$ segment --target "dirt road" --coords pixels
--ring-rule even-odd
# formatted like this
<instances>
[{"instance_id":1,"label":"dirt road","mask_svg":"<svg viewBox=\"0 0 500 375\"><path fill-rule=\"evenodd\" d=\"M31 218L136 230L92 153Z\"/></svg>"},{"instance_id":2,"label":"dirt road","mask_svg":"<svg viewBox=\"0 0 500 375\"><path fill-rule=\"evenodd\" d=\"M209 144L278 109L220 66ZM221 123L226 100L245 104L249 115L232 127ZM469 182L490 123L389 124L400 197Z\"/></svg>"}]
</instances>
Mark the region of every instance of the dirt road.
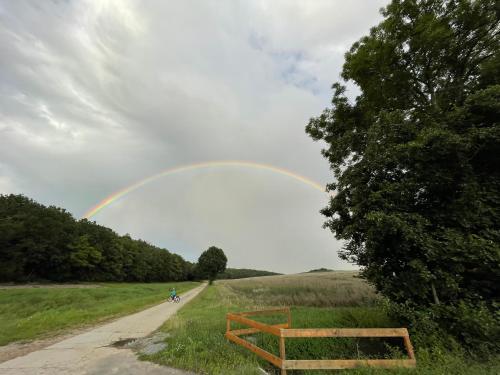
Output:
<instances>
[{"instance_id":1,"label":"dirt road","mask_svg":"<svg viewBox=\"0 0 500 375\"><path fill-rule=\"evenodd\" d=\"M159 375L187 374L178 370L166 368L146 362L137 361L135 354L131 350L114 348L112 344L118 341L145 337L157 329L179 309L197 295L206 285L202 285L185 293L180 303L172 303L166 302L134 314L122 318L84 333L72 337L45 348L5 362L0 363L0 375L65 375L74 374L79 375L115 374L126 375L138 374Z\"/></svg>"}]
</instances>

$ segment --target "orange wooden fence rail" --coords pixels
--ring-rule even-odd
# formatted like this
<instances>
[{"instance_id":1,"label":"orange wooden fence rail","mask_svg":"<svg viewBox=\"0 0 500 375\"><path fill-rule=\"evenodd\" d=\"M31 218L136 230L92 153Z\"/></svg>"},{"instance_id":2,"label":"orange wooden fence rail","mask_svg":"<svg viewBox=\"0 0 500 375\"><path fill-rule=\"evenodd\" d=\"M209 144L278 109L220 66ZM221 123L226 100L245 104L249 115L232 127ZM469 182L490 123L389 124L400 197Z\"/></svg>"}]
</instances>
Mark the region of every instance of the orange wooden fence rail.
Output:
<instances>
[{"instance_id":1,"label":"orange wooden fence rail","mask_svg":"<svg viewBox=\"0 0 500 375\"><path fill-rule=\"evenodd\" d=\"M291 329L291 310L287 307L278 309L235 313L227 313L227 325L225 337L229 340L244 347L281 369L281 374L286 375L286 370L326 369L347 369L365 366L386 368L399 367L416 367L416 361L412 345L406 328L345 328ZM328 360L286 360L286 353L285 338L302 338L331 337L402 337L409 359L380 359ZM240 337L244 335L257 333L260 332L267 333L279 337L279 357ZM251 316L281 314L286 316L288 322L279 324L270 325L248 318ZM231 330L231 322L239 323L251 328Z\"/></svg>"}]
</instances>

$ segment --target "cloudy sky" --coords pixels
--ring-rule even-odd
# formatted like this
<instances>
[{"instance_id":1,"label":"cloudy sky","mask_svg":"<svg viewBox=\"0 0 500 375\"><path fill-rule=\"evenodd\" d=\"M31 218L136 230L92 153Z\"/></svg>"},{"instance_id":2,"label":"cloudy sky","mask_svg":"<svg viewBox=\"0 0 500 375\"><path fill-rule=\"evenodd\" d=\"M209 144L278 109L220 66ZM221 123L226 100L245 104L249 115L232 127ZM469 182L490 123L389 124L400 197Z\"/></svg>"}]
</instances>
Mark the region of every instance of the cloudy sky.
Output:
<instances>
[{"instance_id":1,"label":"cloudy sky","mask_svg":"<svg viewBox=\"0 0 500 375\"><path fill-rule=\"evenodd\" d=\"M77 218L108 195L168 168L215 160L242 160L282 167L323 185L332 179L327 163L320 154L321 144L315 143L303 132L309 118L317 115L330 103L332 83L338 80L346 49L382 19L378 10L387 2L378 0L256 1L105 1L40 1L0 0L0 193L22 193L42 203L65 207ZM295 272L321 267L348 269L354 267L338 259L336 252L341 245L322 225L324 219L318 212L327 202L329 196L295 179L266 170L227 166L192 170L156 179L102 209L91 220L166 248L194 261L210 244L224 248L231 266Z\"/></svg>"}]
</instances>

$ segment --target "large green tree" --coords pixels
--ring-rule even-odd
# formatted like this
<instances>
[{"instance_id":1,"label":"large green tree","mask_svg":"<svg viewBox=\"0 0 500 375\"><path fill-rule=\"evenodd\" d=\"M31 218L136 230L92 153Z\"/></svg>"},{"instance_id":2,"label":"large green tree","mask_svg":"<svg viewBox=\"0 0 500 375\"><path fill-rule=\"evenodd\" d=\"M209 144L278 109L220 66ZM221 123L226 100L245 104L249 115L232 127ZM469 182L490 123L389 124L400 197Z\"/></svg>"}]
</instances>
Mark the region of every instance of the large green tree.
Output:
<instances>
[{"instance_id":1,"label":"large green tree","mask_svg":"<svg viewBox=\"0 0 500 375\"><path fill-rule=\"evenodd\" d=\"M208 278L211 284L216 278L217 274L224 272L226 269L227 262L227 258L224 253L223 250L214 246L211 246L205 251L201 254L198 260L198 271L200 276Z\"/></svg>"},{"instance_id":2,"label":"large green tree","mask_svg":"<svg viewBox=\"0 0 500 375\"><path fill-rule=\"evenodd\" d=\"M384 20L350 48L343 67L342 79L354 81L361 93L352 101L346 95L345 86L335 82L332 106L310 121L305 130L314 140L324 140L327 146L322 152L331 165L336 180L327 187L334 195L322 213L329 218L325 224L338 238L347 241L340 256L362 266L364 276L394 302L416 309L433 309L447 327L465 340L464 316L474 316L474 310L493 313L499 306L496 294L500 277L500 93L499 4L493 0L395 0L382 11ZM496 325L490 313L487 328ZM488 333L486 328L479 335Z\"/></svg>"}]
</instances>

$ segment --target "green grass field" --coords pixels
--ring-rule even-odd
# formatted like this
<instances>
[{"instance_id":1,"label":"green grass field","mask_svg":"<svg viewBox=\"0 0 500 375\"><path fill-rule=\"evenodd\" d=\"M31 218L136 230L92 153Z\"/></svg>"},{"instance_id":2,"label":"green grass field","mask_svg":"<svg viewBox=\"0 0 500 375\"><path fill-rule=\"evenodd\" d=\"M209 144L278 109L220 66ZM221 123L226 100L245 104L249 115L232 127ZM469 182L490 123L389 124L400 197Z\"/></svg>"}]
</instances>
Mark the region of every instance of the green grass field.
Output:
<instances>
[{"instance_id":1,"label":"green grass field","mask_svg":"<svg viewBox=\"0 0 500 375\"><path fill-rule=\"evenodd\" d=\"M58 334L70 328L76 328L99 322L110 318L129 314L160 302L168 297L168 292L174 284L180 294L198 285L194 282L181 282L177 283L102 283L94 288L52 288L48 287L3 289L0 290L0 345L4 345L14 341L27 340Z\"/></svg>"},{"instance_id":2,"label":"green grass field","mask_svg":"<svg viewBox=\"0 0 500 375\"><path fill-rule=\"evenodd\" d=\"M399 327L388 318L372 289L351 272L320 273L223 281L219 281L205 290L198 297L183 308L160 329L171 334L166 340L167 349L154 355L141 357L160 364L194 371L201 374L262 374L259 367L272 374L279 373L274 367L247 350L224 339L226 313L287 305L292 306L292 327ZM399 343L379 340L332 338L326 339L287 339L287 359L317 359L396 358L402 355ZM417 369L403 370L364 369L346 370L347 374L498 374L500 370L499 362L472 362L458 349L448 351L442 348L417 347ZM276 339L269 335L253 335L250 339L266 350L278 354L278 344ZM332 371L290 371L290 374L314 374L339 373Z\"/></svg>"}]
</instances>

